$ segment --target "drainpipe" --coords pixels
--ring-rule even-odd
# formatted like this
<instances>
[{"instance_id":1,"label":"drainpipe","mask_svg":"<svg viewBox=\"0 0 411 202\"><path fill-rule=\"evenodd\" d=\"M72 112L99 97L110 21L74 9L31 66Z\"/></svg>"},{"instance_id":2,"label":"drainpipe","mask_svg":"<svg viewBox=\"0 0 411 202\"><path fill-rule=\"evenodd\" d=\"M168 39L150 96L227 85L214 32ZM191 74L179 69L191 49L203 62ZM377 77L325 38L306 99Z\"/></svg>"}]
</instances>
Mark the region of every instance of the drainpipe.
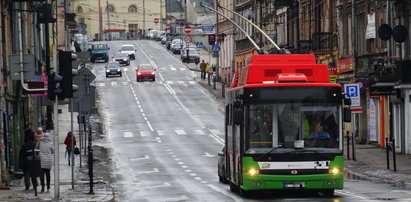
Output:
<instances>
[{"instance_id":1,"label":"drainpipe","mask_svg":"<svg viewBox=\"0 0 411 202\"><path fill-rule=\"evenodd\" d=\"M30 92L37 91L47 91L47 88L35 89L29 89L24 82L24 62L23 45L23 41L22 24L22 20L21 11L22 3L19 3L18 5L18 9L19 9L17 13L18 21L18 33L19 47L20 65L20 73L21 79L20 77L21 83L21 85L23 89Z\"/></svg>"}]
</instances>

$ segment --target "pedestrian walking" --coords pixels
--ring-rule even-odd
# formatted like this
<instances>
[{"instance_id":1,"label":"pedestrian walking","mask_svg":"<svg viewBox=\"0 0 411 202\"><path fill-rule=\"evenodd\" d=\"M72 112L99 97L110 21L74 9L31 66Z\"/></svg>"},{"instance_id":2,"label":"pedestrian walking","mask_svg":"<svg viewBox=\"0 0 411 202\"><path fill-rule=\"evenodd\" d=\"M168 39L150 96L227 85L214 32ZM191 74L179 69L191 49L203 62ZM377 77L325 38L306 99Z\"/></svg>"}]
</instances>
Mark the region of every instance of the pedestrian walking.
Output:
<instances>
[{"instance_id":1,"label":"pedestrian walking","mask_svg":"<svg viewBox=\"0 0 411 202\"><path fill-rule=\"evenodd\" d=\"M42 127L38 127L35 137L35 141L36 143L44 136L44 132Z\"/></svg>"},{"instance_id":2,"label":"pedestrian walking","mask_svg":"<svg viewBox=\"0 0 411 202\"><path fill-rule=\"evenodd\" d=\"M70 162L72 154L73 155L75 144L76 146L76 139L74 135L73 135L71 131L69 131L65 139L64 143L66 146L66 150L68 158L68 164L70 167ZM73 145L72 142L72 137L73 139Z\"/></svg>"},{"instance_id":3,"label":"pedestrian walking","mask_svg":"<svg viewBox=\"0 0 411 202\"><path fill-rule=\"evenodd\" d=\"M210 69L210 65L208 61L206 64L205 72L208 74L208 78L210 78L210 71L209 73Z\"/></svg>"},{"instance_id":4,"label":"pedestrian walking","mask_svg":"<svg viewBox=\"0 0 411 202\"><path fill-rule=\"evenodd\" d=\"M32 173L30 169L33 169L33 166L31 165L28 157L31 155L36 146L35 140L34 133L31 129L29 129L25 131L24 143L22 145L20 149L19 156L19 166L20 168L23 172L24 178L25 190L29 190L30 186L30 178L33 185L33 188L36 189L37 187L37 179L31 175Z\"/></svg>"},{"instance_id":5,"label":"pedestrian walking","mask_svg":"<svg viewBox=\"0 0 411 202\"><path fill-rule=\"evenodd\" d=\"M206 77L206 64L203 59L202 62L200 64L201 78L201 79L205 79Z\"/></svg>"},{"instance_id":6,"label":"pedestrian walking","mask_svg":"<svg viewBox=\"0 0 411 202\"><path fill-rule=\"evenodd\" d=\"M53 162L54 146L49 133L45 133L43 137L44 138L41 138L37 145L37 149L41 150L40 151L40 157L41 171L40 180L42 188L40 192L44 192L45 186L45 179L46 177L47 191L51 190L50 189L50 171L53 164Z\"/></svg>"}]
</instances>

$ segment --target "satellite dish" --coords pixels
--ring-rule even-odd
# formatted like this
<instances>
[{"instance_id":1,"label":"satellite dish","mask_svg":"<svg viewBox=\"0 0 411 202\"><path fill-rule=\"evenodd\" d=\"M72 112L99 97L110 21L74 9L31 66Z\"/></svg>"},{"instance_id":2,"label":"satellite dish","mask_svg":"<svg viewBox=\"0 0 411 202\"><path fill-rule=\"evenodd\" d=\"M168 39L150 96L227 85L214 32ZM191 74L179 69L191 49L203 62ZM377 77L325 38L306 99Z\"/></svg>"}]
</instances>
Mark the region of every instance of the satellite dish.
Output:
<instances>
[{"instance_id":1,"label":"satellite dish","mask_svg":"<svg viewBox=\"0 0 411 202\"><path fill-rule=\"evenodd\" d=\"M394 41L399 42L397 43L401 43L407 40L408 36L408 31L406 27L402 25L396 25L398 26L394 27L393 32L393 37Z\"/></svg>"},{"instance_id":2,"label":"satellite dish","mask_svg":"<svg viewBox=\"0 0 411 202\"><path fill-rule=\"evenodd\" d=\"M386 41L389 40L393 33L393 31L390 25L386 24L382 24L378 29L378 35L381 39L382 40Z\"/></svg>"}]
</instances>

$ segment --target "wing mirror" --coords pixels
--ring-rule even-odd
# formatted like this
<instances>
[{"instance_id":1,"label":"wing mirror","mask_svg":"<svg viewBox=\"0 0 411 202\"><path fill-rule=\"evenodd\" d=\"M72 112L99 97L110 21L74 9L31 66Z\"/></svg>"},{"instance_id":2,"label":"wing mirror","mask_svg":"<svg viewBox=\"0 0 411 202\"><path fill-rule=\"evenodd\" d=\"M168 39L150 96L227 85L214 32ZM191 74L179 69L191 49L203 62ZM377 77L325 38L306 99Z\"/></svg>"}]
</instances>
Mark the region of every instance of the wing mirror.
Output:
<instances>
[{"instance_id":1,"label":"wing mirror","mask_svg":"<svg viewBox=\"0 0 411 202\"><path fill-rule=\"evenodd\" d=\"M218 151L218 156L224 156L224 154L221 150L219 153Z\"/></svg>"}]
</instances>

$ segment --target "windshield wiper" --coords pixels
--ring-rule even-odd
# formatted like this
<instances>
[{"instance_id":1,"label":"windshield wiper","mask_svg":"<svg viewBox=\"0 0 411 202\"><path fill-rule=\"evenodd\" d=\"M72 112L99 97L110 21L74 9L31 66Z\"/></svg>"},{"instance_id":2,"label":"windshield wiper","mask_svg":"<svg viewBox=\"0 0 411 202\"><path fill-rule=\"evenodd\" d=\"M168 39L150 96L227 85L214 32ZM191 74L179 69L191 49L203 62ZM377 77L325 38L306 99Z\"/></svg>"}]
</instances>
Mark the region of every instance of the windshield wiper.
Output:
<instances>
[{"instance_id":1,"label":"windshield wiper","mask_svg":"<svg viewBox=\"0 0 411 202\"><path fill-rule=\"evenodd\" d=\"M326 157L326 156L325 154L320 152L317 150L305 149L301 149L303 150L295 150L287 152L284 153L287 154L294 153L296 154L301 153L305 153L312 152L320 155Z\"/></svg>"},{"instance_id":2,"label":"windshield wiper","mask_svg":"<svg viewBox=\"0 0 411 202\"><path fill-rule=\"evenodd\" d=\"M282 147L276 147L272 149L266 153L262 155L258 158L257 157L257 161L261 160L269 154L275 151L280 148Z\"/></svg>"}]
</instances>

